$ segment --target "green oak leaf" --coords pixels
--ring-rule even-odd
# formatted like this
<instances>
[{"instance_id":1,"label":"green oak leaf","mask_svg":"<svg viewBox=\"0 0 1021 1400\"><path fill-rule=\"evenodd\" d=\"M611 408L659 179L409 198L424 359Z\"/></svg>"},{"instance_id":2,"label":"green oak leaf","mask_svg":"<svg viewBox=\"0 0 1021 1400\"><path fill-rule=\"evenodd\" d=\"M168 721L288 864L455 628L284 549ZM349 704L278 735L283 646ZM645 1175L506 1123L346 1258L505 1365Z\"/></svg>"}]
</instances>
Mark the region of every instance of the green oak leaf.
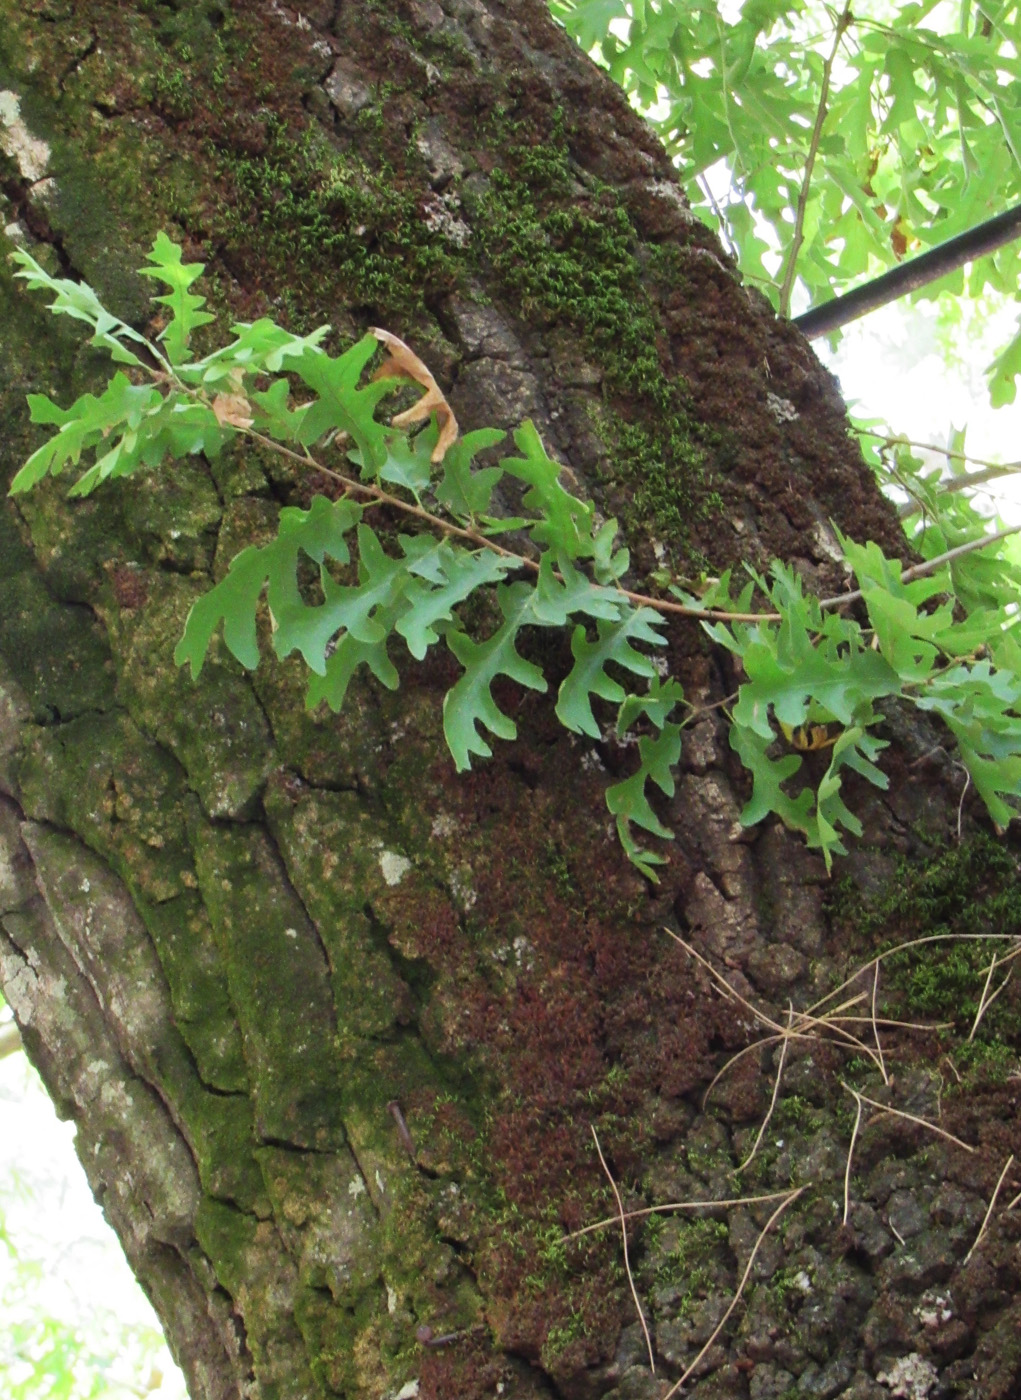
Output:
<instances>
[{"instance_id":1,"label":"green oak leaf","mask_svg":"<svg viewBox=\"0 0 1021 1400\"><path fill-rule=\"evenodd\" d=\"M656 679L656 663L630 645L633 640L661 646L666 643L657 628L663 625L659 614L648 608L637 608L615 622L598 621L596 640L589 642L584 625L575 626L571 644L574 665L559 689L556 712L561 722L571 731L599 739L601 731L592 710L590 697L594 695L611 702L620 703L625 700L625 689L605 669L611 662L637 675Z\"/></svg>"},{"instance_id":2,"label":"green oak leaf","mask_svg":"<svg viewBox=\"0 0 1021 1400\"><path fill-rule=\"evenodd\" d=\"M296 439L308 448L329 432L341 432L349 434L361 456L363 479L375 476L386 462L388 430L373 417L380 399L393 390L394 381L386 378L359 387L359 381L366 366L379 347L375 337L368 334L343 354L335 359L316 347L309 347L288 366L317 396L303 416Z\"/></svg>"},{"instance_id":3,"label":"green oak leaf","mask_svg":"<svg viewBox=\"0 0 1021 1400\"><path fill-rule=\"evenodd\" d=\"M629 858L651 882L658 883L658 878L652 866L665 864L665 857L639 847L630 830L632 823L664 840L673 840L673 833L659 820L649 802L646 790L647 781L652 781L670 798L675 790L674 774L681 755L681 725L664 723L660 732L652 736L642 736L638 742L640 765L637 771L628 778L608 788L606 794L607 807L616 820L618 837Z\"/></svg>"},{"instance_id":4,"label":"green oak leaf","mask_svg":"<svg viewBox=\"0 0 1021 1400\"><path fill-rule=\"evenodd\" d=\"M350 557L345 536L361 518L361 507L346 498L336 502L317 496L308 511L286 508L281 512L278 537L264 546L250 546L235 557L223 579L193 603L182 638L174 651L177 665L189 664L194 678L199 676L214 635L222 621L225 645L248 670L254 670L259 661L256 627L257 609L264 590L276 627L273 646L281 657L300 649L311 669L321 672L325 669L327 644L337 630L336 611L327 613L328 603L309 606L301 596L297 575L301 553L320 564L320 579L332 589L337 588L323 566L327 556L346 564Z\"/></svg>"},{"instance_id":5,"label":"green oak leaf","mask_svg":"<svg viewBox=\"0 0 1021 1400\"><path fill-rule=\"evenodd\" d=\"M485 514L489 508L493 490L503 473L501 467L489 467L472 470L472 460L481 452L496 446L504 440L506 433L495 429L479 429L461 436L447 451L442 462L442 473L436 489L436 499L456 517L468 519Z\"/></svg>"},{"instance_id":6,"label":"green oak leaf","mask_svg":"<svg viewBox=\"0 0 1021 1400\"><path fill-rule=\"evenodd\" d=\"M124 342L130 342L146 349L159 358L147 339L111 313L103 306L93 288L86 283L52 277L26 250L18 249L9 256L20 269L13 275L24 280L30 289L41 289L54 293L48 308L55 314L63 314L86 323L94 329L90 342L106 350L115 362L141 367L143 362Z\"/></svg>"},{"instance_id":7,"label":"green oak leaf","mask_svg":"<svg viewBox=\"0 0 1021 1400\"><path fill-rule=\"evenodd\" d=\"M206 298L188 290L203 272L204 263L183 263L181 247L171 241L164 232L159 232L147 257L155 266L140 269L141 275L156 278L166 283L170 288L169 293L153 298L156 302L168 307L172 314L171 320L159 337L167 352L167 357L174 366L187 360L191 333L197 328L214 320L214 315L200 310L206 303Z\"/></svg>"},{"instance_id":8,"label":"green oak leaf","mask_svg":"<svg viewBox=\"0 0 1021 1400\"><path fill-rule=\"evenodd\" d=\"M500 708L493 697L491 687L498 676L504 675L533 690L544 692L548 686L539 668L519 655L515 643L521 627L532 620L533 592L531 585L522 582L497 587L497 599L505 621L486 642L477 643L459 631L447 631L447 645L465 668L465 673L445 697L443 708L444 733L458 772L470 768L472 754L489 757L492 751L481 735L478 726L483 725L498 738L511 739L516 738L516 725Z\"/></svg>"},{"instance_id":9,"label":"green oak leaf","mask_svg":"<svg viewBox=\"0 0 1021 1400\"><path fill-rule=\"evenodd\" d=\"M406 557L408 570L414 577L404 587L405 610L396 624L396 629L405 639L412 655L420 661L438 638L437 625L453 622L453 609L481 587L501 581L509 571L517 567L517 561L501 557L489 549L470 552L458 549L445 540L438 541L428 536L402 536L400 541Z\"/></svg>"},{"instance_id":10,"label":"green oak leaf","mask_svg":"<svg viewBox=\"0 0 1021 1400\"><path fill-rule=\"evenodd\" d=\"M520 458L503 458L500 464L505 472L526 482L529 488L523 496L523 506L536 512L539 518L530 524L530 533L536 542L548 546L570 559L591 557L594 551L592 533L594 507L567 492L560 481L562 466L549 457L531 420L527 420L513 434L515 445L526 455Z\"/></svg>"}]
</instances>

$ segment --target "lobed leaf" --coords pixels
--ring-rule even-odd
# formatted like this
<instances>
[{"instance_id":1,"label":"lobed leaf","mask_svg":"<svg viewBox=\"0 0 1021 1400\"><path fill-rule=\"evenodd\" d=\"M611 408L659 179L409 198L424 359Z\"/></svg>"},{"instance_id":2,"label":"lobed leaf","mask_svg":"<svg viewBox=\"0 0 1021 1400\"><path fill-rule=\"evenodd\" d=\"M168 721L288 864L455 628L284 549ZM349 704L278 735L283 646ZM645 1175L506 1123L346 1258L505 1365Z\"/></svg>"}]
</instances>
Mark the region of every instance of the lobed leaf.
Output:
<instances>
[{"instance_id":1,"label":"lobed leaf","mask_svg":"<svg viewBox=\"0 0 1021 1400\"><path fill-rule=\"evenodd\" d=\"M153 298L157 303L167 306L171 312L171 320L159 336L167 351L167 355L172 365L179 365L187 359L191 333L200 326L211 322L215 319L212 314L201 310L207 299L188 290L203 272L204 263L185 264L182 260L182 249L162 231L156 237L152 249L145 257L155 266L140 269L141 275L156 278L166 283L170 288L169 293Z\"/></svg>"},{"instance_id":2,"label":"lobed leaf","mask_svg":"<svg viewBox=\"0 0 1021 1400\"><path fill-rule=\"evenodd\" d=\"M323 564L328 557L347 564L350 557L345 535L361 520L362 508L348 499L333 502L317 496L308 512L288 507L281 512L279 534L266 546L250 546L235 557L223 579L193 604L183 635L174 653L177 665L189 664L194 678L199 676L215 633L222 622L225 643L234 656L249 670L256 669L259 657L256 628L257 609L264 590L275 625L274 648L282 658L297 648L313 671L325 672L327 645L340 626L334 584ZM320 565L320 578L327 601L320 605L308 605L300 593L298 570L301 554ZM379 641L378 628L366 641Z\"/></svg>"},{"instance_id":3,"label":"lobed leaf","mask_svg":"<svg viewBox=\"0 0 1021 1400\"><path fill-rule=\"evenodd\" d=\"M396 623L396 629L405 639L412 655L420 661L439 637L437 625L454 622L453 609L480 588L500 581L517 566L515 560L502 558L489 550L469 552L454 547L447 541L425 536L401 536L400 542L406 558L408 572L414 576L405 586L403 595L406 608Z\"/></svg>"},{"instance_id":4,"label":"lobed leaf","mask_svg":"<svg viewBox=\"0 0 1021 1400\"><path fill-rule=\"evenodd\" d=\"M480 724L499 738L512 739L516 737L516 725L499 707L493 696L491 687L498 676L504 675L533 690L544 692L548 686L539 668L519 655L516 649L516 640L521 627L532 620L534 590L529 583L521 582L497 587L497 599L505 621L487 641L478 644L460 631L448 631L446 641L451 650L465 668L465 673L445 697L443 708L444 733L458 772L470 768L472 754L489 757L492 751L479 731Z\"/></svg>"},{"instance_id":5,"label":"lobed leaf","mask_svg":"<svg viewBox=\"0 0 1021 1400\"><path fill-rule=\"evenodd\" d=\"M348 433L361 455L362 477L373 478L386 463L388 429L373 418L377 404L393 388L392 383L385 379L359 387L362 373L378 347L374 335L368 334L336 359L315 347L308 347L289 366L317 396L304 413L297 434L297 441L307 448L330 432Z\"/></svg>"},{"instance_id":6,"label":"lobed leaf","mask_svg":"<svg viewBox=\"0 0 1021 1400\"><path fill-rule=\"evenodd\" d=\"M663 625L660 615L649 608L637 608L615 622L598 621L596 639L590 643L583 625L575 626L571 645L574 665L559 689L556 712L562 724L571 731L599 739L601 731L592 710L590 696L595 695L610 702L621 703L627 698L623 686L606 672L606 665L613 663L635 674L654 680L658 679L655 663L631 645L633 639L661 647L666 641L657 629Z\"/></svg>"},{"instance_id":7,"label":"lobed leaf","mask_svg":"<svg viewBox=\"0 0 1021 1400\"><path fill-rule=\"evenodd\" d=\"M665 840L673 840L673 834L657 817L649 801L646 790L647 782L652 781L669 798L675 791L674 772L680 760L681 748L681 725L664 723L658 735L641 737L638 742L640 765L637 771L628 778L607 788L606 799L608 810L615 816L618 837L629 858L651 882L659 883L653 866L665 864L665 857L638 847L630 828L635 825Z\"/></svg>"},{"instance_id":8,"label":"lobed leaf","mask_svg":"<svg viewBox=\"0 0 1021 1400\"><path fill-rule=\"evenodd\" d=\"M529 488L523 496L523 506L536 512L539 518L530 524L530 534L537 543L547 546L568 559L590 558L594 552L593 530L594 507L567 492L560 481L562 466L549 457L531 420L527 420L513 434L515 444L526 455L520 458L503 458L500 464L505 472L526 482Z\"/></svg>"},{"instance_id":9,"label":"lobed leaf","mask_svg":"<svg viewBox=\"0 0 1021 1400\"><path fill-rule=\"evenodd\" d=\"M55 314L63 314L92 326L93 332L90 342L106 350L115 362L141 367L143 362L124 342L130 342L147 349L158 359L157 354L146 338L104 307L92 287L86 283L52 277L26 250L18 249L9 256L19 269L14 276L25 281L31 290L43 289L54 294L48 308Z\"/></svg>"}]
</instances>

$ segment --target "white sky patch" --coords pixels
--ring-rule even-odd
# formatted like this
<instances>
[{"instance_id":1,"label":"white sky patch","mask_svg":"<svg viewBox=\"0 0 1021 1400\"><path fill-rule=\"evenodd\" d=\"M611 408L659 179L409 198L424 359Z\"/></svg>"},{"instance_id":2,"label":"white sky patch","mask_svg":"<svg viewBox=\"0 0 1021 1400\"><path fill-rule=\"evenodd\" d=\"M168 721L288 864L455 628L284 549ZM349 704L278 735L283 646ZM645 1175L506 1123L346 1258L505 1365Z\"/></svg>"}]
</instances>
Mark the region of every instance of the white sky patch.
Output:
<instances>
[{"instance_id":1,"label":"white sky patch","mask_svg":"<svg viewBox=\"0 0 1021 1400\"><path fill-rule=\"evenodd\" d=\"M145 1394L148 1400L187 1400L185 1384L166 1347L159 1344L159 1322L134 1279L117 1240L92 1197L73 1147L75 1133L72 1124L59 1122L37 1076L21 1053L0 1061L0 1216L13 1244L13 1250L0 1249L0 1296L5 1300L4 1328L24 1326L31 1332L38 1319L50 1318L76 1332L82 1349L78 1365L96 1367L96 1357L112 1357L104 1376L103 1393L113 1397ZM11 1357L0 1341L0 1355L8 1365ZM104 1280L100 1296L95 1289L97 1276Z\"/></svg>"},{"instance_id":2,"label":"white sky patch","mask_svg":"<svg viewBox=\"0 0 1021 1400\"><path fill-rule=\"evenodd\" d=\"M10 90L0 90L0 148L7 155L14 159L22 176L32 182L40 180L45 174L50 156L50 148L46 143L30 133L20 115L20 101L16 93Z\"/></svg>"},{"instance_id":3,"label":"white sky patch","mask_svg":"<svg viewBox=\"0 0 1021 1400\"><path fill-rule=\"evenodd\" d=\"M968 428L964 451L984 459L1012 461L1019 457L1018 442L1021 435L1021 409L1018 402L995 409L990 406L984 372L998 350L1011 338L1017 315L1017 304L1007 304L987 318L966 326L960 338L961 353L954 364L948 365L940 340L937 308L932 302L913 305L903 299L848 325L837 348L831 351L825 336L812 342L820 359L837 375L843 393L855 418L882 418L892 430L916 441L943 445L954 429ZM1021 477L1001 479L976 498L979 508L997 512L1009 523L1021 523ZM964 316L971 316L964 302Z\"/></svg>"}]
</instances>

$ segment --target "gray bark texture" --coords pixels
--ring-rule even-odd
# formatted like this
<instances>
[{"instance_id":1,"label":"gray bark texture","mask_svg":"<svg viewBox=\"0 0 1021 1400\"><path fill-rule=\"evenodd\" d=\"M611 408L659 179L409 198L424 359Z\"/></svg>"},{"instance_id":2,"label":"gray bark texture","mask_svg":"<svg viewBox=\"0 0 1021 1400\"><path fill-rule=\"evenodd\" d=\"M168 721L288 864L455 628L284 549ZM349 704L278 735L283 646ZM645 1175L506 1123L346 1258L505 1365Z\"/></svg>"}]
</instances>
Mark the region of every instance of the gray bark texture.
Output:
<instances>
[{"instance_id":1,"label":"gray bark texture","mask_svg":"<svg viewBox=\"0 0 1021 1400\"><path fill-rule=\"evenodd\" d=\"M52 481L0 511L0 984L59 1111L76 1122L82 1166L167 1331L195 1399L660 1400L723 1317L774 1201L669 1215L629 1227L629 1259L652 1333L653 1375L627 1282L618 1228L563 1237L615 1213L592 1127L628 1208L806 1188L759 1248L741 1300L685 1389L707 1397L1015 1396L1021 1386L1016 1216L995 1213L983 1245L965 1262L1006 1154L1021 1151L1014 1080L948 1062L936 1034L888 1033L894 1083L864 1090L953 1132L972 1152L902 1117L864 1120L842 1204L854 1104L839 1082L856 1071L838 1035L792 1042L776 1112L752 1166L738 1174L769 1104L776 1043L743 1056L704 1097L715 1072L760 1034L750 1003L777 1019L822 997L883 944L941 929L1019 931L1015 860L959 802L962 780L935 736L891 716L890 791L854 793L867 833L834 877L780 825L745 831L737 819L748 790L716 707L687 732L676 797L662 809L677 834L659 887L629 867L608 827L604 787L632 761L626 746L575 743L556 726L548 699L506 685L520 737L459 777L442 743L441 704L454 661L402 662L397 693L356 678L343 713L305 712L299 665L267 658L250 676L219 648L196 684L171 659L190 605L244 545L267 539L283 504L307 504L318 483L254 448L110 484L82 502ZM276 0L0 0L0 242L27 247L55 273L85 279L126 320L158 331L140 263L161 227L206 265L210 303L226 319L271 315L298 331L329 321L340 345L375 324L405 338L438 375L464 429L535 421L550 451L625 532L638 581L664 560L682 573L787 558L820 590L841 587L831 524L897 552L900 527L860 461L836 386L799 335L745 290L716 241L685 208L670 163L612 83L556 29L537 0L311 0L299 10ZM37 443L24 395L44 391L63 402L103 383L109 366L0 266L0 461L6 482ZM675 626L669 661L689 696L711 706L732 691L734 676L695 625ZM1007 988L997 1054L1017 1057L1017 1009ZM728 994L664 932L678 931L729 980Z\"/></svg>"}]
</instances>

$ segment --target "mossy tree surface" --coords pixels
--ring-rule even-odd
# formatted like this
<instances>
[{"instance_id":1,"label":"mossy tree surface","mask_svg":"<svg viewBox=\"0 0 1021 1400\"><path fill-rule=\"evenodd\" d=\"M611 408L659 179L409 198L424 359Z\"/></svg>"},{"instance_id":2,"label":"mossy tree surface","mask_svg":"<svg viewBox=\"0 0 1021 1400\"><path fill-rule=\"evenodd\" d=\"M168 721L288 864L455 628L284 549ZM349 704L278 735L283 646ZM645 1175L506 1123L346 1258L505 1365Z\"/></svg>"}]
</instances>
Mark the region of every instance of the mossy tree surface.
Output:
<instances>
[{"instance_id":1,"label":"mossy tree surface","mask_svg":"<svg viewBox=\"0 0 1021 1400\"><path fill-rule=\"evenodd\" d=\"M199 1397L423 1397L659 1395L627 1340L627 1296L617 1242L607 1233L564 1246L562 1234L606 1213L610 1196L590 1142L593 1124L617 1175L643 1194L719 1177L733 1164L729 1133L761 1105L755 1084L729 1094L718 1121L695 1110L719 1048L741 1044L742 1028L658 929L682 927L770 999L841 964L841 912L823 904L822 864L777 827L747 842L735 824L743 795L718 709L691 730L670 823L679 833L660 887L648 888L606 831L605 770L627 774L628 750L570 743L541 698L507 689L521 736L484 767L458 778L442 743L443 666L405 663L396 695L356 681L342 716L304 712L297 666L271 661L248 677L221 650L194 684L171 660L190 603L246 544L267 538L282 504L306 502L318 483L254 451L107 488L76 504L53 482L0 513L0 981L58 1106L75 1119L85 1167ZM137 265L159 227L206 263L215 308L242 320L269 313L299 331L330 320L340 340L378 324L408 340L438 374L464 428L535 421L550 450L627 533L637 576L666 559L680 571L786 557L822 588L838 586L830 522L896 552L899 528L849 443L837 390L800 338L745 295L721 250L682 205L668 162L612 85L551 25L541 4L464 0L304 4L0 2L0 199L6 233L56 272L88 279L121 316L157 331ZM0 263L0 451L5 482L32 449L25 392L67 398L99 382L105 366L15 285ZM739 1220L729 1228L647 1235L645 1267L663 1365L681 1368L691 1318L733 1271ZM937 847L957 824L956 800L937 761L869 806L867 852L845 868L876 886ZM676 628L670 662L690 694L714 703L731 687L694 628ZM803 1219L800 1239L833 1236L825 1209ZM863 1312L841 1334L857 1363ZM934 751L932 736L907 737L907 759ZM676 1280L705 1235L706 1260Z\"/></svg>"}]
</instances>

